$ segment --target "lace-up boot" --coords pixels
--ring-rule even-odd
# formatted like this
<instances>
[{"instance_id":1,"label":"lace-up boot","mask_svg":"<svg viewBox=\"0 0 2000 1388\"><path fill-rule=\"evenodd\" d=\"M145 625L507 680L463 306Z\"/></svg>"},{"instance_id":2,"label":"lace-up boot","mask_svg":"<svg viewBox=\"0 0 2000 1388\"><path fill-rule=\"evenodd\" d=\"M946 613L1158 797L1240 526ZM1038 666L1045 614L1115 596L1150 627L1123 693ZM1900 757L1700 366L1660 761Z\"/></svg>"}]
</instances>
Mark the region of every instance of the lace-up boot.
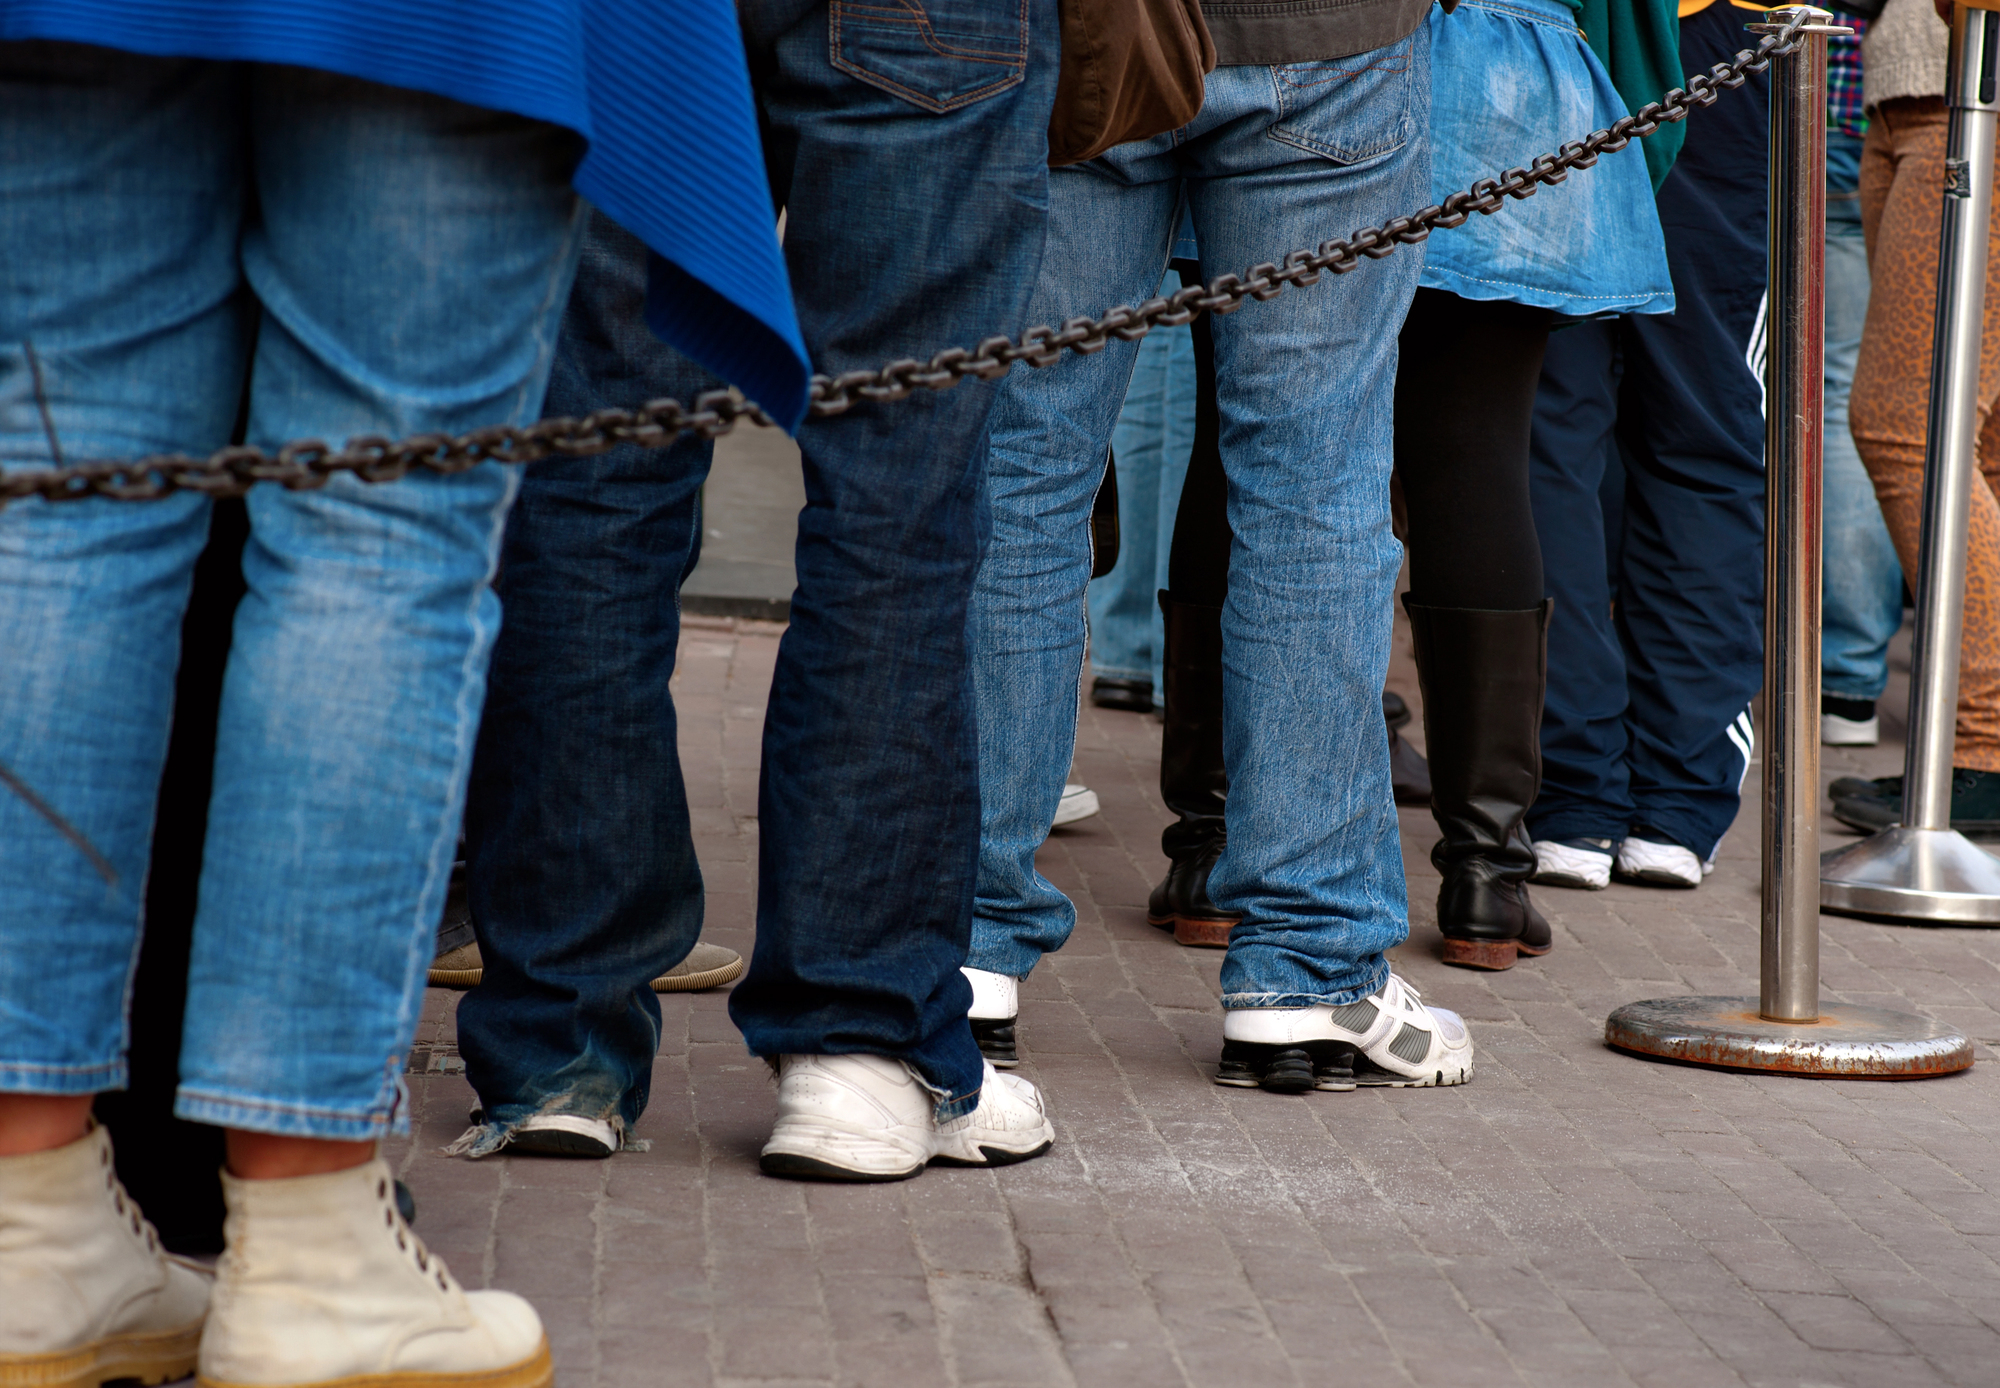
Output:
<instances>
[{"instance_id":1,"label":"lace-up boot","mask_svg":"<svg viewBox=\"0 0 2000 1388\"><path fill-rule=\"evenodd\" d=\"M465 1291L406 1225L396 1207L393 1181L387 1165L378 1158L345 1171L287 1179L243 1180L224 1174L227 1250L221 1260L211 1315L200 1353L201 1388L298 1388L339 1383L345 1388L546 1388L554 1375L539 1316L524 1299L503 1291Z\"/></svg>"},{"instance_id":2,"label":"lace-up boot","mask_svg":"<svg viewBox=\"0 0 2000 1388\"><path fill-rule=\"evenodd\" d=\"M89 1388L116 1379L134 1379L149 1385L185 1377L194 1367L210 1291L207 1274L167 1254L115 1175L110 1137L95 1126L86 1136L64 1146L36 1153L0 1157L0 1384L7 1388Z\"/></svg>"}]
</instances>

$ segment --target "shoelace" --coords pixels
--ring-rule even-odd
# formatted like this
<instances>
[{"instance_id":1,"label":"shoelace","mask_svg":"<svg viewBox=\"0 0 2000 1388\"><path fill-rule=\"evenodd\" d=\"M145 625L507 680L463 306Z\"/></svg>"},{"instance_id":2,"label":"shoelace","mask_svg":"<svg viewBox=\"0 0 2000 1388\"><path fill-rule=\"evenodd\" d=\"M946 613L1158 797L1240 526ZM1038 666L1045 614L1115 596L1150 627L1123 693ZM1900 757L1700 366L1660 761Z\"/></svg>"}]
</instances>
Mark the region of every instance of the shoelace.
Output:
<instances>
[{"instance_id":1,"label":"shoelace","mask_svg":"<svg viewBox=\"0 0 2000 1388\"><path fill-rule=\"evenodd\" d=\"M420 1237L411 1230L395 1207L390 1181L378 1180L377 1196L383 1205L386 1227L393 1233L399 1249L409 1256L419 1272L433 1279L441 1291L450 1292L454 1286L447 1267L441 1258L430 1253Z\"/></svg>"},{"instance_id":2,"label":"shoelace","mask_svg":"<svg viewBox=\"0 0 2000 1388\"><path fill-rule=\"evenodd\" d=\"M112 1193L115 1212L127 1221L134 1235L142 1240L150 1253L159 1254L162 1250L156 1229L143 1215L117 1177L108 1147L102 1150L101 1163L104 1169L107 1189Z\"/></svg>"}]
</instances>

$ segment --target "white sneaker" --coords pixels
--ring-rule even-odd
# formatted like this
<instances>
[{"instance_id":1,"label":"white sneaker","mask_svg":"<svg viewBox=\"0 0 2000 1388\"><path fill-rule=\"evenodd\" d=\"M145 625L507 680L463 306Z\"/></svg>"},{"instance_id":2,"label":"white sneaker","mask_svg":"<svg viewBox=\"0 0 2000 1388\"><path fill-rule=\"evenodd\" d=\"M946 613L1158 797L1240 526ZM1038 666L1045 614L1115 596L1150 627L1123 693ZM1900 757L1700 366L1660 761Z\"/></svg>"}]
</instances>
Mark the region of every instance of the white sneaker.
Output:
<instances>
[{"instance_id":1,"label":"white sneaker","mask_svg":"<svg viewBox=\"0 0 2000 1388\"><path fill-rule=\"evenodd\" d=\"M1424 1005L1417 991L1392 972L1375 994L1348 1004L1282 1008L1231 1009L1224 1013L1224 1048L1215 1083L1232 1087L1259 1087L1279 1093L1299 1093L1314 1089L1345 1091L1361 1086L1424 1087L1461 1084L1471 1079L1473 1046L1463 1019L1449 1010Z\"/></svg>"},{"instance_id":2,"label":"white sneaker","mask_svg":"<svg viewBox=\"0 0 2000 1388\"><path fill-rule=\"evenodd\" d=\"M961 970L972 984L974 996L969 1018L976 1043L989 1063L1002 1069L1012 1069L1019 1064L1015 1033L1018 1011L1018 980L1006 975L966 967Z\"/></svg>"},{"instance_id":3,"label":"white sneaker","mask_svg":"<svg viewBox=\"0 0 2000 1388\"><path fill-rule=\"evenodd\" d=\"M1647 884L1686 889L1698 887L1705 876L1713 871L1713 858L1704 863L1690 850L1677 844L1647 840L1628 835L1618 849L1616 871L1621 879Z\"/></svg>"},{"instance_id":4,"label":"white sneaker","mask_svg":"<svg viewBox=\"0 0 2000 1388\"><path fill-rule=\"evenodd\" d=\"M1061 827L1097 815L1101 807L1097 794L1084 786L1076 784L1065 784L1051 827Z\"/></svg>"},{"instance_id":5,"label":"white sneaker","mask_svg":"<svg viewBox=\"0 0 2000 1388\"><path fill-rule=\"evenodd\" d=\"M1821 744L1828 746L1874 746L1879 744L1879 715L1872 715L1864 720L1853 720L1837 714L1823 712L1821 716Z\"/></svg>"},{"instance_id":6,"label":"white sneaker","mask_svg":"<svg viewBox=\"0 0 2000 1388\"><path fill-rule=\"evenodd\" d=\"M933 1159L971 1166L1001 1165L1041 1155L1052 1144L1053 1134L1033 1085L1018 1076L1001 1076L988 1063L979 1104L973 1112L939 1126L935 1119L936 1096L905 1062L877 1055L843 1054L780 1056L778 1117L761 1157L761 1169L771 1175L845 1181L884 1181L911 1178Z\"/></svg>"},{"instance_id":7,"label":"white sneaker","mask_svg":"<svg viewBox=\"0 0 2000 1388\"><path fill-rule=\"evenodd\" d=\"M525 1120L509 1134L506 1148L539 1155L603 1159L617 1153L623 1145L621 1131L607 1121L576 1115L551 1113L536 1115Z\"/></svg>"},{"instance_id":8,"label":"white sneaker","mask_svg":"<svg viewBox=\"0 0 2000 1388\"><path fill-rule=\"evenodd\" d=\"M1536 861L1536 870L1531 880L1534 884L1588 890L1600 890L1608 887L1614 860L1613 841L1609 839L1578 838L1566 840L1538 840L1533 845Z\"/></svg>"},{"instance_id":9,"label":"white sneaker","mask_svg":"<svg viewBox=\"0 0 2000 1388\"><path fill-rule=\"evenodd\" d=\"M554 1379L549 1350L538 1315L524 1299L503 1291L463 1291L397 1212L389 1167L378 1158L349 1170L287 1179L245 1180L223 1173L228 1248L223 1255L199 1363L200 1388L276 1385L318 1388L339 1382L381 1388L477 1384L481 1388L546 1388Z\"/></svg>"},{"instance_id":10,"label":"white sneaker","mask_svg":"<svg viewBox=\"0 0 2000 1388\"><path fill-rule=\"evenodd\" d=\"M207 1274L163 1252L154 1231L115 1177L110 1138L100 1127L59 1149L0 1158L0 1385L40 1388L94 1388L110 1380L135 1378L148 1385L183 1378L194 1370L211 1292Z\"/></svg>"}]
</instances>

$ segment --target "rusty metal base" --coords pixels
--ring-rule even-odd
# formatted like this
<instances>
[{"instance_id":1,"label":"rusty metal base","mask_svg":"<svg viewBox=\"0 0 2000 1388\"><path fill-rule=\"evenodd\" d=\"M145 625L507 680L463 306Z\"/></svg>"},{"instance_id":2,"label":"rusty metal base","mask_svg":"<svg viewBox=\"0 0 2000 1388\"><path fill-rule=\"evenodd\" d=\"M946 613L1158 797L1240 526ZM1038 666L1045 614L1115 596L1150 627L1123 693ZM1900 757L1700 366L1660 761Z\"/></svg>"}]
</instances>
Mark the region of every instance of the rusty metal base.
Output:
<instances>
[{"instance_id":1,"label":"rusty metal base","mask_svg":"<svg viewBox=\"0 0 2000 1388\"><path fill-rule=\"evenodd\" d=\"M1827 1002L1814 1023L1779 1023L1761 1018L1755 997L1683 997L1636 1002L1617 1009L1606 1022L1606 1042L1613 1047L1652 1057L1716 1067L1802 1075L1857 1078L1924 1078L1968 1069L1975 1061L1970 1041L1950 1028L1918 1016L1884 1009Z\"/></svg>"}]
</instances>

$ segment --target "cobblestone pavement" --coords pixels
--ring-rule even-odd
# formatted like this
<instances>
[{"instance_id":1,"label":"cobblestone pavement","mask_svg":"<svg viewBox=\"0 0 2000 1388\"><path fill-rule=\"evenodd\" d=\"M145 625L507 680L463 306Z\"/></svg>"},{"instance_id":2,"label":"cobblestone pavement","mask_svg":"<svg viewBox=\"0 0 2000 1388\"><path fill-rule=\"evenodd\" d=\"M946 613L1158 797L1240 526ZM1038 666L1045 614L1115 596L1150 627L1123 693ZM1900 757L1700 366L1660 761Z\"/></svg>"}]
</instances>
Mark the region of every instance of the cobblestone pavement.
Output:
<instances>
[{"instance_id":1,"label":"cobblestone pavement","mask_svg":"<svg viewBox=\"0 0 2000 1388\"><path fill-rule=\"evenodd\" d=\"M470 1094L451 1057L451 995L433 992L415 1068L416 1138L395 1153L420 1203L419 1230L464 1279L528 1293L548 1321L564 1385L1306 1385L1987 1385L2000 1383L2000 971L2000 935L1825 919L1824 978L1830 994L1944 1017L1978 1040L1981 1063L1965 1076L1917 1083L1832 1082L1737 1075L1639 1062L1602 1046L1603 1017L1620 1002L1659 995L1755 992L1757 842L1747 811L1700 891L1540 892L1558 941L1549 957L1491 976L1444 968L1435 957L1428 815L1404 812L1414 931L1396 964L1431 1000L1464 1012L1480 1047L1475 1081L1464 1088L1279 1097L1209 1083L1220 1042L1217 953L1181 949L1143 921L1144 895L1158 871L1157 722L1086 709L1076 765L1105 812L1055 835L1042 861L1081 910L1074 939L1024 986L1024 1072L1044 1087L1059 1135L1048 1158L995 1172L936 1169L905 1185L842 1188L767 1180L754 1165L774 1104L768 1072L744 1052L719 994L669 997L644 1150L599 1163L504 1157L471 1164L437 1154L463 1127ZM741 622L688 630L677 685L697 841L710 892L706 938L747 951L751 933L758 733L777 629ZM1894 747L1827 755L1826 774L1894 769ZM1415 680L1403 653L1390 684L1415 699Z\"/></svg>"}]
</instances>

